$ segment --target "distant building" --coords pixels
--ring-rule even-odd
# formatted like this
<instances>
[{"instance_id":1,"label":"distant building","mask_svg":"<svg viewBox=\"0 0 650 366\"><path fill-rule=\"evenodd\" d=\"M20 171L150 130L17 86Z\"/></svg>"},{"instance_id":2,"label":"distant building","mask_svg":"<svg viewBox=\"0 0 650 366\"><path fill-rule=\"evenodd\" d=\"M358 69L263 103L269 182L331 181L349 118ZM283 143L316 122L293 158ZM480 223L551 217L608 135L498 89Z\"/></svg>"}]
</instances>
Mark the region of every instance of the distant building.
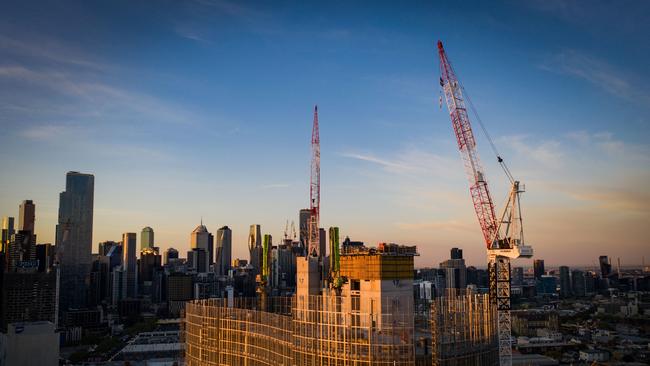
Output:
<instances>
[{"instance_id":1,"label":"distant building","mask_svg":"<svg viewBox=\"0 0 650 366\"><path fill-rule=\"evenodd\" d=\"M260 273L262 264L262 254L263 256L262 246L261 229L260 225L255 224L250 226L249 231L249 238L248 245L249 249L250 257L249 263L253 266L253 278L255 275Z\"/></svg>"},{"instance_id":2,"label":"distant building","mask_svg":"<svg viewBox=\"0 0 650 366\"><path fill-rule=\"evenodd\" d=\"M311 209L301 209L299 212L299 238L300 244L303 248L307 248L308 244L309 230L309 223L311 219Z\"/></svg>"},{"instance_id":3,"label":"distant building","mask_svg":"<svg viewBox=\"0 0 650 366\"><path fill-rule=\"evenodd\" d=\"M205 252L205 256L201 256L205 262L204 264L196 264L196 268L201 268L201 272L205 272L209 270L210 265L214 262L214 238L212 234L208 232L206 226L201 223L200 225L195 228L191 234L190 241L190 249L201 249Z\"/></svg>"},{"instance_id":4,"label":"distant building","mask_svg":"<svg viewBox=\"0 0 650 366\"><path fill-rule=\"evenodd\" d=\"M522 267L514 267L512 271L512 284L515 285L522 285L524 282L524 268Z\"/></svg>"},{"instance_id":5,"label":"distant building","mask_svg":"<svg viewBox=\"0 0 650 366\"><path fill-rule=\"evenodd\" d=\"M447 289L464 289L467 285L467 270L464 259L462 257L462 250L458 248L451 248L451 258L445 261L440 263L440 269L445 270L446 286Z\"/></svg>"},{"instance_id":6,"label":"distant building","mask_svg":"<svg viewBox=\"0 0 650 366\"><path fill-rule=\"evenodd\" d=\"M30 232L34 233L35 221L35 206L32 200L24 200L19 207L19 221L18 230L30 231Z\"/></svg>"},{"instance_id":7,"label":"distant building","mask_svg":"<svg viewBox=\"0 0 650 366\"><path fill-rule=\"evenodd\" d=\"M327 244L326 237L326 230L323 228L319 228L319 244L318 248L319 248L318 256L322 258L326 258L326 248Z\"/></svg>"},{"instance_id":8,"label":"distant building","mask_svg":"<svg viewBox=\"0 0 650 366\"><path fill-rule=\"evenodd\" d=\"M573 294L578 297L585 297L587 292L586 287L586 282L585 273L580 270L573 270L571 274L571 278Z\"/></svg>"},{"instance_id":9,"label":"distant building","mask_svg":"<svg viewBox=\"0 0 650 366\"><path fill-rule=\"evenodd\" d=\"M140 251L143 251L145 249L153 249L154 245L154 232L152 228L147 226L147 227L143 228L141 234L141 242Z\"/></svg>"},{"instance_id":10,"label":"distant building","mask_svg":"<svg viewBox=\"0 0 650 366\"><path fill-rule=\"evenodd\" d=\"M609 277L611 274L611 264L608 257L603 255L599 257L599 261L601 274L601 278L605 279Z\"/></svg>"},{"instance_id":11,"label":"distant building","mask_svg":"<svg viewBox=\"0 0 650 366\"><path fill-rule=\"evenodd\" d=\"M536 287L537 285L537 293L540 295L557 295L557 279L555 276L547 275L543 275L537 282Z\"/></svg>"},{"instance_id":12,"label":"distant building","mask_svg":"<svg viewBox=\"0 0 650 366\"><path fill-rule=\"evenodd\" d=\"M216 248L215 249L216 255L215 262L216 270L215 272L220 275L227 275L229 270L231 266L232 256L232 230L227 226L223 226L217 230Z\"/></svg>"},{"instance_id":13,"label":"distant building","mask_svg":"<svg viewBox=\"0 0 650 366\"><path fill-rule=\"evenodd\" d=\"M540 280L543 275L545 275L545 271L544 260L540 259L536 259L533 263L534 269L534 277L536 280Z\"/></svg>"},{"instance_id":14,"label":"distant building","mask_svg":"<svg viewBox=\"0 0 650 366\"><path fill-rule=\"evenodd\" d=\"M123 254L123 265L126 272L126 297L133 298L137 297L137 260L136 256L137 240L136 233L124 233L122 238Z\"/></svg>"},{"instance_id":15,"label":"distant building","mask_svg":"<svg viewBox=\"0 0 650 366\"><path fill-rule=\"evenodd\" d=\"M187 252L187 264L188 270L192 271L196 273L204 273L208 272L207 261L207 256L206 252L204 248L194 248Z\"/></svg>"},{"instance_id":16,"label":"distant building","mask_svg":"<svg viewBox=\"0 0 650 366\"><path fill-rule=\"evenodd\" d=\"M565 298L569 298L572 294L570 274L570 268L566 266L561 266L559 269L560 273L560 297Z\"/></svg>"},{"instance_id":17,"label":"distant building","mask_svg":"<svg viewBox=\"0 0 650 366\"><path fill-rule=\"evenodd\" d=\"M56 229L56 253L57 261L60 265L60 308L63 312L70 308L84 308L87 304L87 289L86 282L91 268L92 258L93 207L94 199L94 176L90 174L84 174L76 172L68 172L66 176L66 190L60 194L59 205L58 223Z\"/></svg>"},{"instance_id":18,"label":"distant building","mask_svg":"<svg viewBox=\"0 0 650 366\"><path fill-rule=\"evenodd\" d=\"M162 266L161 261L161 257L158 252L151 248L146 248L140 252L138 283L141 294L151 296L152 294L152 287L155 273L160 270Z\"/></svg>"},{"instance_id":19,"label":"distant building","mask_svg":"<svg viewBox=\"0 0 650 366\"><path fill-rule=\"evenodd\" d=\"M0 248L0 252L5 252L8 245L12 237L15 233L14 222L14 218L5 216L2 220L1 237Z\"/></svg>"},{"instance_id":20,"label":"distant building","mask_svg":"<svg viewBox=\"0 0 650 366\"><path fill-rule=\"evenodd\" d=\"M164 264L169 264L170 260L178 259L179 257L179 251L174 248L169 248L165 251L164 256Z\"/></svg>"},{"instance_id":21,"label":"distant building","mask_svg":"<svg viewBox=\"0 0 650 366\"><path fill-rule=\"evenodd\" d=\"M48 242L44 244L40 244L36 245L35 249L36 259L38 262L38 272L44 272L49 271L53 264L54 258L54 246Z\"/></svg>"}]
</instances>

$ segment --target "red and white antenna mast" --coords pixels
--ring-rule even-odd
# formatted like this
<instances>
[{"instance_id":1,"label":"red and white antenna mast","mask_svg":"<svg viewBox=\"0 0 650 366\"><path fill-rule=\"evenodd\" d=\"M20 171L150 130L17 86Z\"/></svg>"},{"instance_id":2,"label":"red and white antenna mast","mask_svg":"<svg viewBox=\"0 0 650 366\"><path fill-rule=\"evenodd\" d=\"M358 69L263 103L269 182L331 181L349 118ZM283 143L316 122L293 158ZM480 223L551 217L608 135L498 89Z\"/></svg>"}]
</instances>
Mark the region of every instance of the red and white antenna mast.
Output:
<instances>
[{"instance_id":1,"label":"red and white antenna mast","mask_svg":"<svg viewBox=\"0 0 650 366\"><path fill-rule=\"evenodd\" d=\"M319 135L318 112L317 106L316 104L314 111L311 146L312 150L311 170L310 189L310 208L311 212L309 226L309 233L308 250L307 254L311 256L320 256L324 253L320 253L319 217L320 211L320 142Z\"/></svg>"}]
</instances>

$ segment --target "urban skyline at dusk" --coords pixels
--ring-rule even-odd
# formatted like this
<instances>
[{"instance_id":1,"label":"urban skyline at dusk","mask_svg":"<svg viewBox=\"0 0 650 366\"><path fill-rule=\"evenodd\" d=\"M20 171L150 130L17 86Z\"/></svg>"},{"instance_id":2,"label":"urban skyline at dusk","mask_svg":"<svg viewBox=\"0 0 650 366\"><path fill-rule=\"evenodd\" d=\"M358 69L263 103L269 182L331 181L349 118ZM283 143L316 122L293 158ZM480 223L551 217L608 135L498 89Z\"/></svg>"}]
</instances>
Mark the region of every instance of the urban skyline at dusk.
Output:
<instances>
[{"instance_id":1,"label":"urban skyline at dusk","mask_svg":"<svg viewBox=\"0 0 650 366\"><path fill-rule=\"evenodd\" d=\"M4 59L0 67L0 152L6 157L1 181L0 216L17 216L18 203L30 198L36 205L36 232L39 242L54 242L59 193L65 189L65 172L76 171L95 175L93 251L105 240L120 240L123 232L140 232L146 225L154 228L158 247L187 251L191 231L202 221L213 234L225 224L233 229L233 257L248 258L248 225L258 224L279 242L287 219L298 223L298 210L308 207L311 114L314 103L320 106L322 176L321 227L340 226L342 235L374 245L386 241L418 246L417 267L434 266L447 256L450 247L462 247L469 264L484 265L485 254L445 107L439 109L438 64L434 41L442 38L482 118L515 175L526 185L523 209L527 239L548 265L595 265L599 254L621 259L623 265L639 265L648 248L646 224L650 221L648 121L650 95L647 66L647 6L617 14L623 20L600 27L612 16L605 6L539 2L437 8L423 2L406 11L379 3L370 15L362 5L344 5L323 9L310 5L253 6L223 1L166 3L158 7L85 4L12 4L1 16L0 52ZM509 186L480 131L475 131L498 211Z\"/></svg>"}]
</instances>

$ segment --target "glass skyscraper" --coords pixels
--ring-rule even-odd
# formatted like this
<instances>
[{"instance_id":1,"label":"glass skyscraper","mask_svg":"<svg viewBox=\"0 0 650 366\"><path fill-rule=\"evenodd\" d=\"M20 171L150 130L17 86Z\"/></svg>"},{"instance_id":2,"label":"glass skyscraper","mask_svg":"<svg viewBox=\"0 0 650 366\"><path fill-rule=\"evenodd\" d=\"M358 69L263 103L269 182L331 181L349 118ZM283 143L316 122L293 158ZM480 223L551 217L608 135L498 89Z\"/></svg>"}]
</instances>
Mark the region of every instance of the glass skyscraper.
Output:
<instances>
[{"instance_id":1,"label":"glass skyscraper","mask_svg":"<svg viewBox=\"0 0 650 366\"><path fill-rule=\"evenodd\" d=\"M58 223L56 229L56 246L57 260L60 266L60 311L64 312L69 309L81 309L87 307L87 289L86 280L91 269L92 259L93 204L94 200L94 175L75 172L68 172L66 176L66 190L60 193Z\"/></svg>"}]
</instances>

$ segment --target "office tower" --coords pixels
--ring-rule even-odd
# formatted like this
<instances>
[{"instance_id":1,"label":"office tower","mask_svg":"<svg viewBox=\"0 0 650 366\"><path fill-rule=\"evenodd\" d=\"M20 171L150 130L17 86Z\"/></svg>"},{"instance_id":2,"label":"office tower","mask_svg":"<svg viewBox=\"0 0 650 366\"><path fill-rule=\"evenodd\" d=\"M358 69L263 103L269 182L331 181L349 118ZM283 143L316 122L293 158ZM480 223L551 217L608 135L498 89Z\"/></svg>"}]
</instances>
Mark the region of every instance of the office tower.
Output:
<instances>
[{"instance_id":1,"label":"office tower","mask_svg":"<svg viewBox=\"0 0 650 366\"><path fill-rule=\"evenodd\" d=\"M462 257L462 250L453 247L450 254L451 258L445 261L440 263L440 268L445 270L446 286L447 289L464 289L467 284L467 271L464 259Z\"/></svg>"},{"instance_id":2,"label":"office tower","mask_svg":"<svg viewBox=\"0 0 650 366\"><path fill-rule=\"evenodd\" d=\"M260 225L255 224L250 226L249 231L249 248L250 258L249 263L254 267L253 273L253 277L261 272L262 256L261 229Z\"/></svg>"},{"instance_id":3,"label":"office tower","mask_svg":"<svg viewBox=\"0 0 650 366\"><path fill-rule=\"evenodd\" d=\"M154 246L154 232L152 228L147 226L148 227L143 228L141 234L141 244L140 251L144 251L143 250L148 248L152 249Z\"/></svg>"},{"instance_id":4,"label":"office tower","mask_svg":"<svg viewBox=\"0 0 650 366\"><path fill-rule=\"evenodd\" d=\"M456 248L452 248L451 250L451 254L450 258L453 259L462 259L463 257L463 253L462 249Z\"/></svg>"},{"instance_id":5,"label":"office tower","mask_svg":"<svg viewBox=\"0 0 650 366\"><path fill-rule=\"evenodd\" d=\"M319 251L318 256L322 258L326 258L326 248L327 244L326 237L326 230L323 228L319 228Z\"/></svg>"},{"instance_id":6,"label":"office tower","mask_svg":"<svg viewBox=\"0 0 650 366\"><path fill-rule=\"evenodd\" d=\"M524 279L524 268L522 267L514 267L512 273L512 284L515 285L523 285Z\"/></svg>"},{"instance_id":7,"label":"office tower","mask_svg":"<svg viewBox=\"0 0 650 366\"><path fill-rule=\"evenodd\" d=\"M54 256L54 249L53 245L49 243L41 244L36 245L35 252L36 256L36 260L38 260L38 272L44 272L49 271L53 264Z\"/></svg>"},{"instance_id":8,"label":"office tower","mask_svg":"<svg viewBox=\"0 0 650 366\"><path fill-rule=\"evenodd\" d=\"M126 296L129 298L135 298L137 295L137 273L136 275L137 265L136 250L137 242L136 233L124 233L122 238L123 254L123 266L126 272Z\"/></svg>"},{"instance_id":9,"label":"office tower","mask_svg":"<svg viewBox=\"0 0 650 366\"><path fill-rule=\"evenodd\" d=\"M5 216L2 220L2 226L0 248L0 252L4 252L7 248L12 236L15 234L14 222L14 218Z\"/></svg>"},{"instance_id":10,"label":"office tower","mask_svg":"<svg viewBox=\"0 0 650 366\"><path fill-rule=\"evenodd\" d=\"M151 296L152 285L155 272L161 268L161 257L158 252L150 248L145 248L140 252L139 269L139 273L138 280L140 291L143 295Z\"/></svg>"},{"instance_id":11,"label":"office tower","mask_svg":"<svg viewBox=\"0 0 650 366\"><path fill-rule=\"evenodd\" d=\"M611 264L610 264L608 256L600 256L599 259L600 268L601 274L601 278L606 279L604 278L608 278L611 274Z\"/></svg>"},{"instance_id":12,"label":"office tower","mask_svg":"<svg viewBox=\"0 0 650 366\"><path fill-rule=\"evenodd\" d=\"M536 259L533 264L534 268L534 277L536 280L540 280L543 275L545 274L544 261L545 260L540 259Z\"/></svg>"},{"instance_id":13,"label":"office tower","mask_svg":"<svg viewBox=\"0 0 650 366\"><path fill-rule=\"evenodd\" d=\"M311 209L301 209L299 212L299 237L300 245L304 248L306 248L309 235L309 224L311 217Z\"/></svg>"},{"instance_id":14,"label":"office tower","mask_svg":"<svg viewBox=\"0 0 650 366\"><path fill-rule=\"evenodd\" d=\"M18 230L30 231L30 232L34 233L35 219L35 206L32 200L24 200L19 207L19 223Z\"/></svg>"},{"instance_id":15,"label":"office tower","mask_svg":"<svg viewBox=\"0 0 650 366\"><path fill-rule=\"evenodd\" d=\"M71 308L85 308L87 293L86 281L91 268L92 256L93 207L94 197L94 176L90 174L84 174L76 172L68 172L66 176L66 190L60 193L58 224L56 228L56 255L60 270L60 314Z\"/></svg>"},{"instance_id":16,"label":"office tower","mask_svg":"<svg viewBox=\"0 0 650 366\"><path fill-rule=\"evenodd\" d=\"M177 249L171 247L167 249L164 254L164 264L169 264L170 262L170 260L174 260L179 258L179 253Z\"/></svg>"},{"instance_id":17,"label":"office tower","mask_svg":"<svg viewBox=\"0 0 650 366\"><path fill-rule=\"evenodd\" d=\"M571 286L570 271L569 267L565 266L559 267L560 275L560 297L564 298L568 298L572 295Z\"/></svg>"},{"instance_id":18,"label":"office tower","mask_svg":"<svg viewBox=\"0 0 650 366\"><path fill-rule=\"evenodd\" d=\"M573 270L571 274L572 289L575 296L582 297L586 296L587 291L586 288L586 283L585 272L578 270Z\"/></svg>"},{"instance_id":19,"label":"office tower","mask_svg":"<svg viewBox=\"0 0 650 366\"><path fill-rule=\"evenodd\" d=\"M217 268L216 272L220 275L227 275L230 268L232 257L232 231L228 226L224 226L217 230L216 253L216 258L215 263Z\"/></svg>"},{"instance_id":20,"label":"office tower","mask_svg":"<svg viewBox=\"0 0 650 366\"><path fill-rule=\"evenodd\" d=\"M188 270L193 271L197 273L206 273L208 270L207 251L203 248L194 248L187 252L187 264Z\"/></svg>"},{"instance_id":21,"label":"office tower","mask_svg":"<svg viewBox=\"0 0 650 366\"><path fill-rule=\"evenodd\" d=\"M191 234L190 241L190 248L193 249L199 248L205 250L205 256L203 257L205 261L205 265L197 265L197 268L204 268L205 266L205 271L209 270L210 264L212 264L214 259L214 238L212 234L208 232L206 226L201 223L199 226L197 226Z\"/></svg>"}]
</instances>

